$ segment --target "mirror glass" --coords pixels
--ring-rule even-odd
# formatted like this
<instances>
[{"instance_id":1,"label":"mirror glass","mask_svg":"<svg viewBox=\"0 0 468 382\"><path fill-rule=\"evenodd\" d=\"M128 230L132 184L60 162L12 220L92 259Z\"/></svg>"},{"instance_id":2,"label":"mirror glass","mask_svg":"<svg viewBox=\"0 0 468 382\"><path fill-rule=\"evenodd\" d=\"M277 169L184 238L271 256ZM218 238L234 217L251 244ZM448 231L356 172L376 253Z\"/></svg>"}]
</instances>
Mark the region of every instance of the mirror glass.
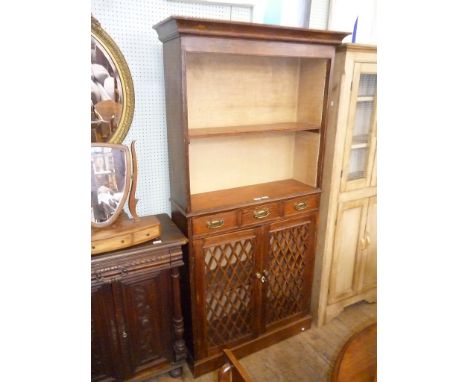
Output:
<instances>
[{"instance_id":1,"label":"mirror glass","mask_svg":"<svg viewBox=\"0 0 468 382\"><path fill-rule=\"evenodd\" d=\"M91 219L92 225L99 227L106 226L115 221L125 204L128 195L130 179L129 162L129 154L127 146L117 145L111 145L95 146L94 144L91 148Z\"/></svg>"},{"instance_id":2,"label":"mirror glass","mask_svg":"<svg viewBox=\"0 0 468 382\"><path fill-rule=\"evenodd\" d=\"M107 142L115 132L121 120L123 100L122 87L120 76L113 61L100 43L91 35L91 118L92 138L96 142Z\"/></svg>"},{"instance_id":3,"label":"mirror glass","mask_svg":"<svg viewBox=\"0 0 468 382\"><path fill-rule=\"evenodd\" d=\"M105 31L96 19L92 16L91 35L91 143L122 143L131 125L134 109L134 94L133 83L128 66L122 53L114 41Z\"/></svg>"}]
</instances>

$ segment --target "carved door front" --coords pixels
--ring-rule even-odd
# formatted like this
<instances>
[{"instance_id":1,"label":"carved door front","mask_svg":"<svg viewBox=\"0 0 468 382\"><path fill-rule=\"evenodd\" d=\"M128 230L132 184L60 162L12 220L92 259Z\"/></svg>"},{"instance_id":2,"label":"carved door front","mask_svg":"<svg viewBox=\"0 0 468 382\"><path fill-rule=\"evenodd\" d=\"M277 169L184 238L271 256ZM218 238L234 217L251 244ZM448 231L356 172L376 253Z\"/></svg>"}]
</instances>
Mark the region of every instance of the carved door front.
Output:
<instances>
[{"instance_id":1,"label":"carved door front","mask_svg":"<svg viewBox=\"0 0 468 382\"><path fill-rule=\"evenodd\" d=\"M125 358L129 364L127 368L130 376L147 368L156 366L161 363L169 361L173 358L171 352L172 334L170 318L172 310L171 303L169 299L171 287L170 270L154 271L149 275L147 274L125 279L120 282L118 287L121 300L122 314L124 324L122 333L120 333L126 354Z\"/></svg>"},{"instance_id":2,"label":"carved door front","mask_svg":"<svg viewBox=\"0 0 468 382\"><path fill-rule=\"evenodd\" d=\"M154 367L164 362L169 362L173 359L172 350L172 336L171 321L172 303L170 299L172 287L171 282L170 270L157 271L153 270L149 273L128 276L119 281L101 285L92 289L92 319L91 323L92 331L92 381L114 381L126 379L145 369Z\"/></svg>"},{"instance_id":3,"label":"carved door front","mask_svg":"<svg viewBox=\"0 0 468 382\"><path fill-rule=\"evenodd\" d=\"M305 218L272 223L268 235L268 249L265 256L263 273L265 277L264 290L264 322L266 330L271 330L308 313L311 287L314 256L316 214Z\"/></svg>"},{"instance_id":4,"label":"carved door front","mask_svg":"<svg viewBox=\"0 0 468 382\"><path fill-rule=\"evenodd\" d=\"M113 292L110 283L98 286L93 286L92 289L91 301L92 305L91 312L91 375L92 381L113 381L123 377L123 374L119 367L121 357L119 348L115 318L115 313L113 309Z\"/></svg>"}]
</instances>

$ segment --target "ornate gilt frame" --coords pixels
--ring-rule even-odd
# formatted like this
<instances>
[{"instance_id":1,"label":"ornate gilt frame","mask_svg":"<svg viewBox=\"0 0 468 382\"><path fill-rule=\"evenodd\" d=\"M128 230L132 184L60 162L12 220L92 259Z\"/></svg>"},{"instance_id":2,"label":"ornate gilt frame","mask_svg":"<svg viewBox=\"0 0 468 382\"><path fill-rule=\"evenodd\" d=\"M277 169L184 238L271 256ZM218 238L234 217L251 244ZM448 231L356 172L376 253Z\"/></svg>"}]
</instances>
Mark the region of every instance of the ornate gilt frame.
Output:
<instances>
[{"instance_id":1,"label":"ornate gilt frame","mask_svg":"<svg viewBox=\"0 0 468 382\"><path fill-rule=\"evenodd\" d=\"M113 40L101 26L98 20L91 15L91 34L101 45L106 51L115 63L116 68L119 73L122 85L123 101L122 114L116 130L107 143L122 143L128 132L133 118L135 103L134 90L133 83L130 71L126 61L121 51Z\"/></svg>"}]
</instances>

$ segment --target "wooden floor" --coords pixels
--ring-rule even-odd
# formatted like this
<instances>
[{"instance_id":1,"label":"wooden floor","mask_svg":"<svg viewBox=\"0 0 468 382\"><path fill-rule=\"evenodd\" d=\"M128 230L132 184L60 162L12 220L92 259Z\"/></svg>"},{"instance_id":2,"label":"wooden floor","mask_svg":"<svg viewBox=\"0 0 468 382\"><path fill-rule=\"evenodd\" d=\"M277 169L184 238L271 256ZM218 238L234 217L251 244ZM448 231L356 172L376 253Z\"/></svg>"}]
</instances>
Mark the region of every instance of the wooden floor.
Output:
<instances>
[{"instance_id":1,"label":"wooden floor","mask_svg":"<svg viewBox=\"0 0 468 382\"><path fill-rule=\"evenodd\" d=\"M255 381L262 382L287 382L291 381L298 382L329 382L332 369L335 361L342 347L351 336L377 320L377 305L361 302L347 308L340 315L321 328L313 327L307 331L241 359L241 362ZM213 372L194 379L186 366L184 366L184 375L179 378L172 378L166 375L148 380L148 382L175 382L179 381L212 382L216 381L216 374Z\"/></svg>"}]
</instances>

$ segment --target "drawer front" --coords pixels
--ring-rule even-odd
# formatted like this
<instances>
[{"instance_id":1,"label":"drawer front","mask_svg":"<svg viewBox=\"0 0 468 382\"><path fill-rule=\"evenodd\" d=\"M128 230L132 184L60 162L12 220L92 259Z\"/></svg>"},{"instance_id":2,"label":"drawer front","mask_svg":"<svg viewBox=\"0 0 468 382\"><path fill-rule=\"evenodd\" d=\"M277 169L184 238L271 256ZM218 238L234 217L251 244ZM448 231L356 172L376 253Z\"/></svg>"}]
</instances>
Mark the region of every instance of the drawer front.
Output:
<instances>
[{"instance_id":1,"label":"drawer front","mask_svg":"<svg viewBox=\"0 0 468 382\"><path fill-rule=\"evenodd\" d=\"M261 223L265 221L268 221L276 219L280 217L279 203L271 203L258 206L242 209L242 226Z\"/></svg>"},{"instance_id":2,"label":"drawer front","mask_svg":"<svg viewBox=\"0 0 468 382\"><path fill-rule=\"evenodd\" d=\"M194 218L192 220L192 226L194 235L226 231L227 230L238 227L237 218L237 214L235 210L227 212L205 216Z\"/></svg>"},{"instance_id":3,"label":"drawer front","mask_svg":"<svg viewBox=\"0 0 468 382\"><path fill-rule=\"evenodd\" d=\"M284 204L284 215L289 216L298 214L310 211L319 208L320 196L318 195L307 195L309 196L300 197L285 201Z\"/></svg>"}]
</instances>

